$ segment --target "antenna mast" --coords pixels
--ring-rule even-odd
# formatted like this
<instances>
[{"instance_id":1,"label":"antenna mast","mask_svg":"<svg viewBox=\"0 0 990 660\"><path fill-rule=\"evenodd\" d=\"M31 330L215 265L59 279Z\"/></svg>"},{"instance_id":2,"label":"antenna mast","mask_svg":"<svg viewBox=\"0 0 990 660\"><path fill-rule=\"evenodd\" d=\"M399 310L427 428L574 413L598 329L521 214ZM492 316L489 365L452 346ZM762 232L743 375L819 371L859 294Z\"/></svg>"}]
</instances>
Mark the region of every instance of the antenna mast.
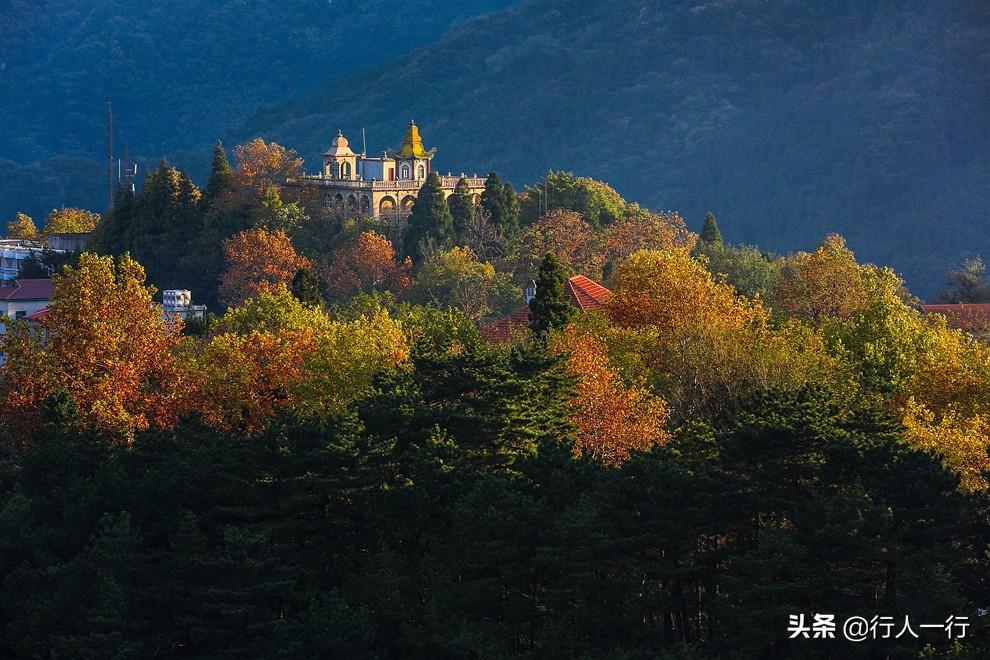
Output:
<instances>
[{"instance_id":1,"label":"antenna mast","mask_svg":"<svg viewBox=\"0 0 990 660\"><path fill-rule=\"evenodd\" d=\"M365 129L366 128L362 127L362 155L367 156L366 142Z\"/></svg>"},{"instance_id":2,"label":"antenna mast","mask_svg":"<svg viewBox=\"0 0 990 660\"><path fill-rule=\"evenodd\" d=\"M108 114L107 124L108 136L108 168L107 172L108 178L108 209L112 206L113 200L113 134L112 111L112 105L109 97L107 102Z\"/></svg>"}]
</instances>

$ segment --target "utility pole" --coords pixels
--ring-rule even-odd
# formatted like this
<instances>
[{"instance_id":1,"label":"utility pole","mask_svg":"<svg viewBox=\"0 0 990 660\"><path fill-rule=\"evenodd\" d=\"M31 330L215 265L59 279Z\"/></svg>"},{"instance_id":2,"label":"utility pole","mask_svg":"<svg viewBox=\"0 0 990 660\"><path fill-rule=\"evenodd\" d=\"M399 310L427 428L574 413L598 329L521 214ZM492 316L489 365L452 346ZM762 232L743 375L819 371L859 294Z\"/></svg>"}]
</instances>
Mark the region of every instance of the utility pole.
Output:
<instances>
[{"instance_id":1,"label":"utility pole","mask_svg":"<svg viewBox=\"0 0 990 660\"><path fill-rule=\"evenodd\" d=\"M108 211L113 203L113 159L113 134L112 111L112 104L109 97L107 103L108 113L107 119L108 141L108 158L107 162L108 166L107 172L108 180Z\"/></svg>"}]
</instances>

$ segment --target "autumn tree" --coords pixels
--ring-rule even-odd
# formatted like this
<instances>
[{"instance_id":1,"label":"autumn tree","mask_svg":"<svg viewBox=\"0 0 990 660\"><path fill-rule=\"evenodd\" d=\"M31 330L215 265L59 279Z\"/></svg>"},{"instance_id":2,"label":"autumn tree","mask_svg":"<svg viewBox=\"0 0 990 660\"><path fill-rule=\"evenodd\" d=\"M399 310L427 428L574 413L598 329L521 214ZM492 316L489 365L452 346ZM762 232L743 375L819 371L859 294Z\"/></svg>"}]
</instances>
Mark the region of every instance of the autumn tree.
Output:
<instances>
[{"instance_id":1,"label":"autumn tree","mask_svg":"<svg viewBox=\"0 0 990 660\"><path fill-rule=\"evenodd\" d=\"M82 421L120 438L130 438L136 430L173 425L183 411L187 377L178 362L177 353L181 336L181 321L163 318L161 308L151 300L155 289L146 285L144 269L126 254L114 263L113 258L82 253L77 267L66 267L63 274L52 277L55 288L44 325L50 337L46 342L38 332L20 324L9 325L2 344L7 360L3 368L5 409L17 424L36 418L42 404L57 392L67 393L77 407Z\"/></svg>"},{"instance_id":2,"label":"autumn tree","mask_svg":"<svg viewBox=\"0 0 990 660\"><path fill-rule=\"evenodd\" d=\"M328 263L321 266L321 276L331 297L340 300L348 297L357 291L388 290L397 295L402 295L411 285L412 261L407 258L402 263L397 262L392 244L386 237L366 230L337 248Z\"/></svg>"},{"instance_id":3,"label":"autumn tree","mask_svg":"<svg viewBox=\"0 0 990 660\"><path fill-rule=\"evenodd\" d=\"M517 233L511 242L507 253L503 260L507 270L511 270L519 282L527 281L532 278L547 252L552 252L568 272L582 274L594 280L600 280L606 257L602 249L601 238L582 217L579 213L555 210Z\"/></svg>"},{"instance_id":4,"label":"autumn tree","mask_svg":"<svg viewBox=\"0 0 990 660\"><path fill-rule=\"evenodd\" d=\"M521 293L508 275L498 273L491 264L480 261L469 248L455 247L434 255L422 265L415 278L410 294L412 300L444 307L450 306L458 309L473 321L479 321L495 312L503 311L522 301Z\"/></svg>"},{"instance_id":5,"label":"autumn tree","mask_svg":"<svg viewBox=\"0 0 990 660\"><path fill-rule=\"evenodd\" d=\"M292 412L306 418L322 417L341 412L369 387L377 370L401 363L409 355L401 325L382 311L345 321L332 321L321 308L305 305L284 289L273 292L264 292L229 311L213 330L208 342L196 360L199 387L195 401L205 421L212 426L249 433L257 433L280 412Z\"/></svg>"},{"instance_id":6,"label":"autumn tree","mask_svg":"<svg viewBox=\"0 0 990 660\"><path fill-rule=\"evenodd\" d=\"M663 444L669 437L665 425L668 415L666 403L654 394L640 381L629 387L610 363L607 343L590 329L576 324L570 324L553 340L552 349L568 355L568 369L577 379L575 396L572 402L572 418L577 428L575 448L577 452L591 456L609 466L620 464L628 458L631 451L645 451L657 444Z\"/></svg>"},{"instance_id":7,"label":"autumn tree","mask_svg":"<svg viewBox=\"0 0 990 660\"><path fill-rule=\"evenodd\" d=\"M602 234L601 240L607 264L611 266L633 253L642 249L657 250L664 250L676 247L691 247L694 242L694 236L687 229L683 219L679 214L672 212L655 213L632 207L631 211L609 224Z\"/></svg>"},{"instance_id":8,"label":"autumn tree","mask_svg":"<svg viewBox=\"0 0 990 660\"><path fill-rule=\"evenodd\" d=\"M300 268L311 268L310 262L304 257L296 253L287 234L281 230L270 232L261 228L242 232L224 241L223 246L227 268L221 280L220 294L226 304L235 306L264 291L275 291L282 287L287 286Z\"/></svg>"},{"instance_id":9,"label":"autumn tree","mask_svg":"<svg viewBox=\"0 0 990 660\"><path fill-rule=\"evenodd\" d=\"M261 192L269 186L282 187L288 178L295 177L302 173L303 161L294 149L288 149L274 142L267 143L261 138L257 138L247 143L237 146L234 151L237 180L240 186Z\"/></svg>"},{"instance_id":10,"label":"autumn tree","mask_svg":"<svg viewBox=\"0 0 990 660\"><path fill-rule=\"evenodd\" d=\"M435 172L431 172L423 184L415 201L409 218L403 243L404 257L419 257L421 253L421 243L431 240L438 245L443 245L453 238L453 222L441 184L439 177Z\"/></svg>"},{"instance_id":11,"label":"autumn tree","mask_svg":"<svg viewBox=\"0 0 990 660\"><path fill-rule=\"evenodd\" d=\"M101 216L94 212L77 208L64 208L50 210L41 233L46 236L56 233L88 233L93 231L101 220Z\"/></svg>"},{"instance_id":12,"label":"autumn tree","mask_svg":"<svg viewBox=\"0 0 990 660\"><path fill-rule=\"evenodd\" d=\"M702 263L692 258L687 247L663 251L638 251L617 266L612 282L612 294L605 306L617 332L610 345L626 353L619 362L645 365L679 422L692 416L708 416L730 408L745 396L770 387L786 389L801 386L809 380L828 379L835 366L826 354L822 338L809 328L793 322L773 327L768 311L758 302L737 295L731 286L714 279Z\"/></svg>"},{"instance_id":13,"label":"autumn tree","mask_svg":"<svg viewBox=\"0 0 990 660\"><path fill-rule=\"evenodd\" d=\"M787 258L784 265L782 276L770 297L770 302L774 310L788 316L819 326L829 320L847 321L864 306L867 296L863 281L861 269L842 237L832 233L813 253L800 252Z\"/></svg>"},{"instance_id":14,"label":"autumn tree","mask_svg":"<svg viewBox=\"0 0 990 660\"><path fill-rule=\"evenodd\" d=\"M14 239L34 239L38 238L38 231L31 217L19 211L14 220L7 223L7 237Z\"/></svg>"},{"instance_id":15,"label":"autumn tree","mask_svg":"<svg viewBox=\"0 0 990 660\"><path fill-rule=\"evenodd\" d=\"M564 287L566 275L562 265L553 253L547 252L544 258L535 281L536 285L535 297L529 302L530 314L530 326L534 332L542 334L548 331L562 328L573 314L574 309L565 298Z\"/></svg>"}]
</instances>

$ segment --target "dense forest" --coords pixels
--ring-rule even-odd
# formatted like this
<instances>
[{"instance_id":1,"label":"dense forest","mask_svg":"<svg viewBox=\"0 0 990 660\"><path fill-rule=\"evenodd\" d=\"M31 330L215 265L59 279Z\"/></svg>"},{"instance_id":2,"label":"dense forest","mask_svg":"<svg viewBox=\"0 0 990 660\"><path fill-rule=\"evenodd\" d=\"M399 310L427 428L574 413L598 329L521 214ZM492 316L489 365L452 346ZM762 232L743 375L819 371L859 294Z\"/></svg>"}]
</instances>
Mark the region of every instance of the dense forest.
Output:
<instances>
[{"instance_id":1,"label":"dense forest","mask_svg":"<svg viewBox=\"0 0 990 660\"><path fill-rule=\"evenodd\" d=\"M628 0L600 4L571 0L404 5L384 11L380 2L313 2L284 5L229 3L177 7L176 3L108 3L29 14L18 2L8 11L18 49L0 72L0 93L14 101L0 109L0 157L19 163L0 161L0 215L22 210L38 216L61 204L102 208L103 103L112 86L124 144L150 168L165 154L205 182L209 154L197 147L219 136L242 142L263 134L296 149L311 163L339 127L353 137L366 127L372 151L397 144L407 118L415 118L439 150L438 169L470 172L497 169L518 186L532 183L549 168L562 168L609 182L627 197L655 209L676 209L696 228L708 209L729 220L728 239L779 251L812 248L826 231L839 231L865 259L894 266L921 296L934 296L947 265L990 252L980 221L989 215L990 138L984 118L990 114L990 14L980 0L864 2ZM343 36L352 36L361 48L343 57L337 50ZM84 156L91 161L38 161L58 156Z\"/></svg>"},{"instance_id":2,"label":"dense forest","mask_svg":"<svg viewBox=\"0 0 990 660\"><path fill-rule=\"evenodd\" d=\"M44 238L45 227L95 226L90 249L56 270L49 313L42 321L6 320L0 385L0 656L34 658L699 658L985 658L990 630L990 345L922 311L895 272L859 261L839 234L825 235L816 249L780 256L726 241L714 213L694 235L678 214L649 212L599 181L557 171L520 193L492 171L476 204L465 181L446 199L435 172L425 179L409 218L397 224L322 207L285 181L302 166L297 153L257 139L233 149L234 163L218 143L205 187L165 161L148 174L137 195L122 188L105 216L70 209L54 212L40 229L21 214L7 232ZM807 638L789 630L792 615L877 618L863 642ZM161 311L154 287L189 281L215 313L185 322ZM579 310L566 298L565 285L575 273L603 282L611 291L598 307ZM495 341L488 324L521 305L524 285L536 288L518 332ZM969 296L972 279L962 278L947 294ZM965 635L942 626L950 616L968 623ZM916 634L895 636L908 616ZM547 211L539 194L559 200Z\"/></svg>"}]
</instances>

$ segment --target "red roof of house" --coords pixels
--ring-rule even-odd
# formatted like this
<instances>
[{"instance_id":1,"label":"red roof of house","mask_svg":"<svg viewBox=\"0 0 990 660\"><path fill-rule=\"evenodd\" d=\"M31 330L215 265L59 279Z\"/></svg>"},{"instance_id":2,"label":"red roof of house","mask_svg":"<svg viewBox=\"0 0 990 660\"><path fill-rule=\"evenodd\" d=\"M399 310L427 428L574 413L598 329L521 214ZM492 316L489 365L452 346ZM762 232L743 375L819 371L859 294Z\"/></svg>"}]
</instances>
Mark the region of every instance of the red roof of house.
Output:
<instances>
[{"instance_id":1,"label":"red roof of house","mask_svg":"<svg viewBox=\"0 0 990 660\"><path fill-rule=\"evenodd\" d=\"M990 303L980 303L978 304L930 304L922 305L922 309L927 313L938 313L945 316L949 326L969 331L980 330L990 330Z\"/></svg>"},{"instance_id":2,"label":"red roof of house","mask_svg":"<svg viewBox=\"0 0 990 660\"><path fill-rule=\"evenodd\" d=\"M34 321L40 321L48 317L51 311L49 307L45 307L45 308L29 314L24 318Z\"/></svg>"},{"instance_id":3,"label":"red roof of house","mask_svg":"<svg viewBox=\"0 0 990 660\"><path fill-rule=\"evenodd\" d=\"M583 311L601 308L611 291L583 275L575 275L565 282L564 291L567 298L572 305ZM528 303L519 307L507 316L482 328L482 335L490 341L496 342L508 341L519 332L529 326L529 307Z\"/></svg>"},{"instance_id":4,"label":"red roof of house","mask_svg":"<svg viewBox=\"0 0 990 660\"><path fill-rule=\"evenodd\" d=\"M14 281L13 285L0 287L0 300L35 300L50 299L54 288L50 279L19 279Z\"/></svg>"}]
</instances>

